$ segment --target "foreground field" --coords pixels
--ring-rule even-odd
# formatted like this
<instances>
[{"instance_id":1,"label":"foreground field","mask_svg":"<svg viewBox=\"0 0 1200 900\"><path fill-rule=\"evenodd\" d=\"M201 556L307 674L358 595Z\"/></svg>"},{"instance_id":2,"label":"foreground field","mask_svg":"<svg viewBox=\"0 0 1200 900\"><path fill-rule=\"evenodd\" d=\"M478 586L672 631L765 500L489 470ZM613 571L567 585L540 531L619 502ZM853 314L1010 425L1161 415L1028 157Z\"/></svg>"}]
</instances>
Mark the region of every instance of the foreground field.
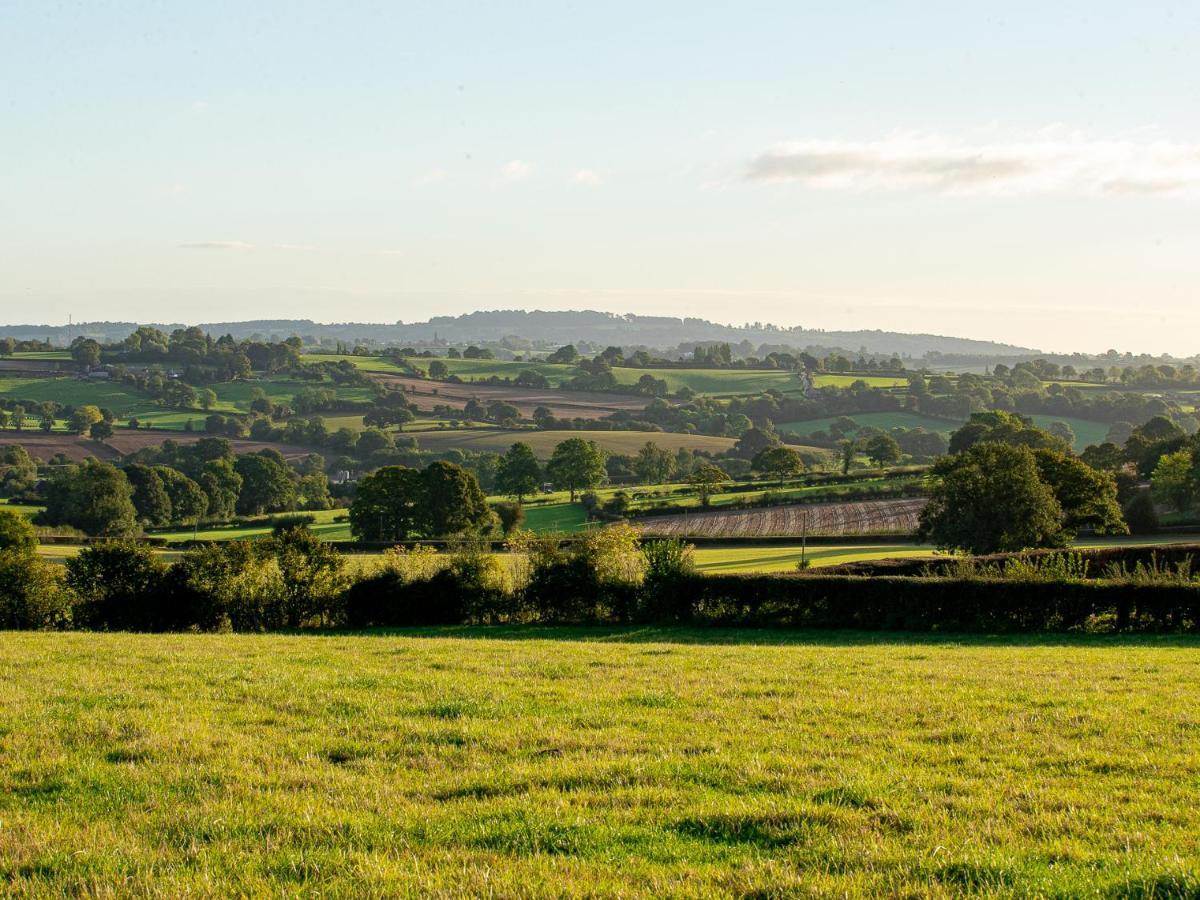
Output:
<instances>
[{"instance_id":1,"label":"foreground field","mask_svg":"<svg viewBox=\"0 0 1200 900\"><path fill-rule=\"evenodd\" d=\"M395 895L796 894L958 895L966 892L1053 895L1193 896L1200 888L1200 718L1192 703L1200 688L1200 643L1186 639L994 641L751 632L478 630L398 636L154 636L10 633L0 637L0 877L9 895Z\"/></svg>"}]
</instances>

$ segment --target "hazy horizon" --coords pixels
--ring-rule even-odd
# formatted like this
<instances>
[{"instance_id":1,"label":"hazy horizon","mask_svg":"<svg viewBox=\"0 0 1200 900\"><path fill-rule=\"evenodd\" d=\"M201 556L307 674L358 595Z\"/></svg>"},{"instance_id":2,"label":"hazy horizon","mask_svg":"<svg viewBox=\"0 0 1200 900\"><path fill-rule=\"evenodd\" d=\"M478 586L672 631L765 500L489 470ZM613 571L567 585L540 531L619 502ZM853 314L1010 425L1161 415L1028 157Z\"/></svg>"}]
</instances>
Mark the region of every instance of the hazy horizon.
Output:
<instances>
[{"instance_id":1,"label":"hazy horizon","mask_svg":"<svg viewBox=\"0 0 1200 900\"><path fill-rule=\"evenodd\" d=\"M0 318L14 324L98 320L207 322L280 318L391 323L496 308L589 309L840 330L874 329L993 340L1055 352L1195 353L1200 275L1200 114L1193 100L1200 77L1191 52L1200 33L1200 9L1183 3L1006 4L1001 14L940 1L906 9L859 4L817 9L773 2L746 9L710 4L486 7L443 3L435 9L302 3L189 7L134 2L117 8L14 8L0 37L4 215L0 223Z\"/></svg>"}]
</instances>

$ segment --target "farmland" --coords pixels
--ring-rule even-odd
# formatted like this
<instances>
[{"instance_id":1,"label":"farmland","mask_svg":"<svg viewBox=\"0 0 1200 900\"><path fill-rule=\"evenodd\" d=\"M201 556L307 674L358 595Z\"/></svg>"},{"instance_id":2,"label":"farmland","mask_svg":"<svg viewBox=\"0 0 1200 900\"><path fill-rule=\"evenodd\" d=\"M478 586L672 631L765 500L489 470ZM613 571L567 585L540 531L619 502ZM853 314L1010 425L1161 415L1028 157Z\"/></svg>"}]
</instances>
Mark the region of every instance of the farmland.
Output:
<instances>
[{"instance_id":1,"label":"farmland","mask_svg":"<svg viewBox=\"0 0 1200 900\"><path fill-rule=\"evenodd\" d=\"M610 453L635 454L648 440L673 451L682 448L718 453L733 447L734 439L690 434L661 432L585 430L559 431L486 429L448 429L433 431L411 433L421 448L441 452L454 448L495 452L502 452L517 441L527 442L539 457L548 458L557 444L569 438L580 438L594 441Z\"/></svg>"},{"instance_id":2,"label":"farmland","mask_svg":"<svg viewBox=\"0 0 1200 900\"><path fill-rule=\"evenodd\" d=\"M642 528L647 534L664 535L744 537L811 534L816 535L911 533L916 529L918 514L926 502L922 499L913 499L869 501L849 503L819 503L674 515L655 516L643 520Z\"/></svg>"},{"instance_id":3,"label":"farmland","mask_svg":"<svg viewBox=\"0 0 1200 900\"><path fill-rule=\"evenodd\" d=\"M1077 452L1081 451L1089 445L1103 443L1110 426L1104 423L1091 421L1067 416L1041 415L1031 415L1030 418L1039 426L1045 428L1055 422L1061 422L1071 427L1076 436L1074 448Z\"/></svg>"},{"instance_id":4,"label":"farmland","mask_svg":"<svg viewBox=\"0 0 1200 900\"><path fill-rule=\"evenodd\" d=\"M800 390L800 381L794 373L784 370L766 369L655 367L642 368L616 366L611 371L619 384L633 385L645 374L664 380L672 393L685 386L698 394L721 396L752 394L768 390L794 392ZM547 378L552 388L558 387L578 373L578 369L572 365L547 363L535 360L526 361L438 358L450 374L467 383L495 378L511 380L524 371L533 371ZM890 388L904 387L907 383L905 377L848 374L819 374L814 381L817 387L846 387L860 379L871 387ZM381 358L312 354L304 357L305 361L345 359L367 372L404 374L397 366ZM431 359L413 358L411 364L421 372L427 372Z\"/></svg>"},{"instance_id":5,"label":"farmland","mask_svg":"<svg viewBox=\"0 0 1200 900\"><path fill-rule=\"evenodd\" d=\"M9 430L0 432L0 444L20 444L32 455L46 460L60 452L73 461L80 461L88 457L111 461L143 448L160 446L166 438L181 443L189 443L207 436L200 432L180 432L164 433L160 431L118 429L103 443L88 438L62 432L43 433L39 431L27 430L20 432ZM277 450L287 458L321 451L293 445L229 438L229 442L236 453L247 453L269 448Z\"/></svg>"},{"instance_id":6,"label":"farmland","mask_svg":"<svg viewBox=\"0 0 1200 900\"><path fill-rule=\"evenodd\" d=\"M927 431L948 435L958 428L962 423L906 412L879 412L875 413L857 413L847 416L861 427L870 427L887 430L899 427L908 429L923 428ZM827 417L817 419L777 424L777 430L805 436L818 431L825 431L841 417Z\"/></svg>"},{"instance_id":7,"label":"farmland","mask_svg":"<svg viewBox=\"0 0 1200 900\"><path fill-rule=\"evenodd\" d=\"M0 875L12 894L81 895L119 882L122 894L522 895L956 895L971 892L1029 895L1190 896L1200 889L1195 817L1200 803L1200 726L1190 701L1200 690L1200 645L1190 638L1012 640L705 630L456 629L365 637L73 634L8 634L0 644L5 766L0 770Z\"/></svg>"}]
</instances>

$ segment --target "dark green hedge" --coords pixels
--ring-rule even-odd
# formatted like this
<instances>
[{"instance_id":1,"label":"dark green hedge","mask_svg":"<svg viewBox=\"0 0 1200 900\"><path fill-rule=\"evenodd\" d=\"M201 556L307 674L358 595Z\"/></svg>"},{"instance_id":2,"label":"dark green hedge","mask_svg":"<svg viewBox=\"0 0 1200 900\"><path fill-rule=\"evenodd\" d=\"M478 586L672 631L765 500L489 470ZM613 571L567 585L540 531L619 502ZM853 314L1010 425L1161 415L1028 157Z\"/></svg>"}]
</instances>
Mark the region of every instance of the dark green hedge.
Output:
<instances>
[{"instance_id":1,"label":"dark green hedge","mask_svg":"<svg viewBox=\"0 0 1200 900\"><path fill-rule=\"evenodd\" d=\"M1195 570L1200 575L1200 544L1182 544L1124 546L1063 550L1036 550L975 557L974 562L980 566L999 565L1014 559L1036 560L1060 554L1067 553L1087 561L1089 566L1089 577L1100 578L1110 565L1124 565L1131 573L1138 564L1149 567L1153 564L1171 567L1190 562ZM895 558L862 561L822 568L820 575L877 577L882 576L919 577L928 574L953 574L960 561L950 556L933 557L930 547L931 558Z\"/></svg>"},{"instance_id":2,"label":"dark green hedge","mask_svg":"<svg viewBox=\"0 0 1200 900\"><path fill-rule=\"evenodd\" d=\"M1109 582L1056 582L978 579L768 575L716 575L693 577L681 593L691 599L680 617L702 623L874 630L1003 631L1060 631L1089 625L1101 629L1149 628L1200 629L1200 585L1137 585Z\"/></svg>"}]
</instances>

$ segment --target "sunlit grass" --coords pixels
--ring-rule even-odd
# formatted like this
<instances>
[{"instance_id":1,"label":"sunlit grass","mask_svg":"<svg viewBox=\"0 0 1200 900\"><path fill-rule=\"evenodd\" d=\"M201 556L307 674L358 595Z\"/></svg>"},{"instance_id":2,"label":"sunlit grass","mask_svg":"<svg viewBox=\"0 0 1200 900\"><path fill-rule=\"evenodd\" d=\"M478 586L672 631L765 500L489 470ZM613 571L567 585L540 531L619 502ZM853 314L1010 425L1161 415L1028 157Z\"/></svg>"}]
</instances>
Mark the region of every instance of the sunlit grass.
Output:
<instances>
[{"instance_id":1,"label":"sunlit grass","mask_svg":"<svg viewBox=\"0 0 1200 900\"><path fill-rule=\"evenodd\" d=\"M1200 643L1190 639L998 641L752 632L464 630L403 636L155 636L8 633L0 638L0 878L10 895L208 895L830 895L951 896L964 894L1192 896L1200 889L1200 713Z\"/></svg>"}]
</instances>

